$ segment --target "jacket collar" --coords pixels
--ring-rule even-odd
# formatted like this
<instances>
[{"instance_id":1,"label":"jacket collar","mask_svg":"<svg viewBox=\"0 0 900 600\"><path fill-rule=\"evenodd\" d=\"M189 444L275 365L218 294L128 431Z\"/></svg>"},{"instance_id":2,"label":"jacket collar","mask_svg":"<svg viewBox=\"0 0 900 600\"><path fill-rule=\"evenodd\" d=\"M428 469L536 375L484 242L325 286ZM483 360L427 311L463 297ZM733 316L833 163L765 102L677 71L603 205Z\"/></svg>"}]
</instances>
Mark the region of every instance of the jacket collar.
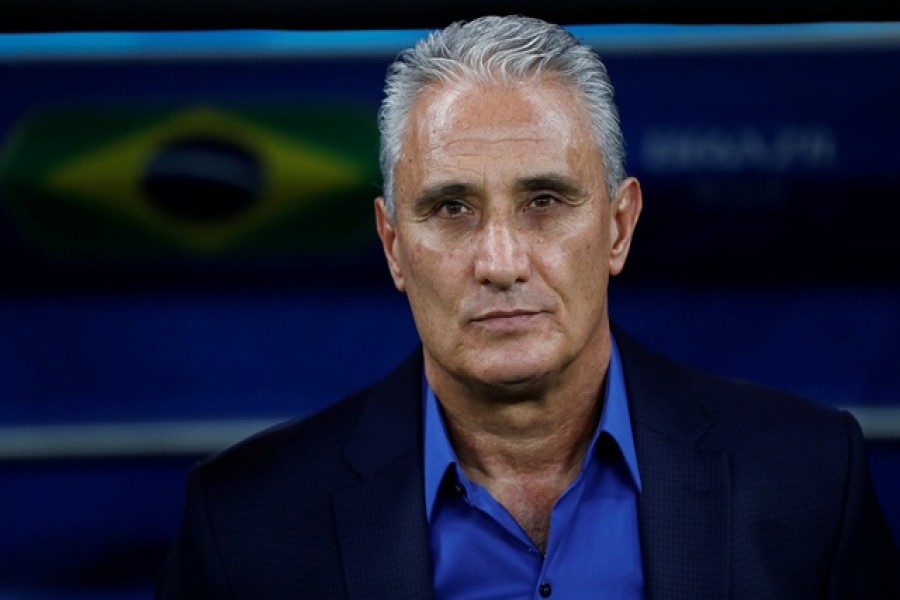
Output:
<instances>
[{"instance_id":1,"label":"jacket collar","mask_svg":"<svg viewBox=\"0 0 900 600\"><path fill-rule=\"evenodd\" d=\"M729 591L729 541L731 513L729 458L718 449L704 447L704 439L713 422L698 400L697 380L700 376L644 349L623 333L615 331L623 359L623 367L631 407L637 456L643 487L639 502L639 517L646 597L676 599L728 597Z\"/></svg>"},{"instance_id":2,"label":"jacket collar","mask_svg":"<svg viewBox=\"0 0 900 600\"><path fill-rule=\"evenodd\" d=\"M370 390L356 428L344 449L344 459L359 478L355 484L335 494L333 505L349 598L433 598L432 569L424 508L423 473L421 450L421 392L422 352L419 348L395 371Z\"/></svg>"}]
</instances>

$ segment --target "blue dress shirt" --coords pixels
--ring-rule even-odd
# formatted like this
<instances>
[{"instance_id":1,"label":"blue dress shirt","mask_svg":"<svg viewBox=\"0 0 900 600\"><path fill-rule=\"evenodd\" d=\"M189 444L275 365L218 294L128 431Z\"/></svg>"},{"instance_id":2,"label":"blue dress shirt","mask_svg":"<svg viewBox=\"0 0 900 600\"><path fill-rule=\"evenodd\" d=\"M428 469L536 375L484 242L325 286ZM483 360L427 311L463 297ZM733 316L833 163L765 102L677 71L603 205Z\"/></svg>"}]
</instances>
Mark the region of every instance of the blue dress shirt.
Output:
<instances>
[{"instance_id":1,"label":"blue dress shirt","mask_svg":"<svg viewBox=\"0 0 900 600\"><path fill-rule=\"evenodd\" d=\"M641 488L619 352L613 340L601 417L584 458L580 474L553 505L545 556L541 553L508 511L482 486L469 480L457 463L438 401L426 380L424 384L424 471L426 511L434 569L435 594L438 600L467 598L490 599L558 598L568 600L585 598L634 599L643 598L643 581L638 524L637 501Z\"/></svg>"}]
</instances>

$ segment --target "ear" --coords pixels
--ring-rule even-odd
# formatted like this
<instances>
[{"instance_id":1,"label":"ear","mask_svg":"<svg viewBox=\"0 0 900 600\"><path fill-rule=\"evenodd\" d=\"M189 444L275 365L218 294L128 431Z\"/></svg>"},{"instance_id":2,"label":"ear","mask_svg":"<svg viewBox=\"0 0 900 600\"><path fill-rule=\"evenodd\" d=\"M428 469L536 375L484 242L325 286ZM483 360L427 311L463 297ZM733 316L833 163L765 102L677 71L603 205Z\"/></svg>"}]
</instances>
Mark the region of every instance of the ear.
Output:
<instances>
[{"instance_id":1,"label":"ear","mask_svg":"<svg viewBox=\"0 0 900 600\"><path fill-rule=\"evenodd\" d=\"M610 267L610 275L618 275L624 268L634 231L642 209L642 195L640 185L637 179L632 176L624 180L618 189L615 200L611 204L612 213L610 221L611 232Z\"/></svg>"},{"instance_id":2,"label":"ear","mask_svg":"<svg viewBox=\"0 0 900 600\"><path fill-rule=\"evenodd\" d=\"M405 290L405 284L402 272L397 259L398 248L397 233L390 219L385 202L383 197L377 197L374 202L376 224L377 230L388 265L391 276L397 289L403 293Z\"/></svg>"}]
</instances>

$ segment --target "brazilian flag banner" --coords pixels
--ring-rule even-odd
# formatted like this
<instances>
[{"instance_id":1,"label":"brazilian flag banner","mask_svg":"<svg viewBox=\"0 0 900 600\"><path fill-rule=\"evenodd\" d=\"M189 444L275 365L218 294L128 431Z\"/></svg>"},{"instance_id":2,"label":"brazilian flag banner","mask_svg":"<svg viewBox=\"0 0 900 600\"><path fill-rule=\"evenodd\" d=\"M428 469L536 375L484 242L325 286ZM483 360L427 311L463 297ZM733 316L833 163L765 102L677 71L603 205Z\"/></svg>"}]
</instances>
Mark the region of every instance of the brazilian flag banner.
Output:
<instances>
[{"instance_id":1,"label":"brazilian flag banner","mask_svg":"<svg viewBox=\"0 0 900 600\"><path fill-rule=\"evenodd\" d=\"M294 106L81 106L41 110L25 117L0 152L0 205L25 242L38 251L72 264L111 264L123 266L176 261L198 264L214 260L280 260L307 262L351 256L364 251L374 241L372 199L381 192L375 111L364 106L316 103Z\"/></svg>"}]
</instances>

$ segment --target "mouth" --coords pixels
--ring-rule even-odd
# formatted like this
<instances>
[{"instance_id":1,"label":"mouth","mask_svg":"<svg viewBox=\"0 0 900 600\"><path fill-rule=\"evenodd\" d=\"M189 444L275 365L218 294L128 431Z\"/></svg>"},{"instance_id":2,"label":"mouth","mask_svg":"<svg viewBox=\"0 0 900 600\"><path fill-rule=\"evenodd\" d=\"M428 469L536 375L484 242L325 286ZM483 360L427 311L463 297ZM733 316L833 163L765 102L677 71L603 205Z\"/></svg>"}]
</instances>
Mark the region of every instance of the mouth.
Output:
<instances>
[{"instance_id":1,"label":"mouth","mask_svg":"<svg viewBox=\"0 0 900 600\"><path fill-rule=\"evenodd\" d=\"M473 324L489 329L504 330L515 330L527 327L542 314L542 311L523 309L511 309L507 310L496 310L483 313L472 319Z\"/></svg>"},{"instance_id":2,"label":"mouth","mask_svg":"<svg viewBox=\"0 0 900 600\"><path fill-rule=\"evenodd\" d=\"M540 311L521 309L514 309L510 310L500 310L484 313L473 319L475 322L499 319L510 319L534 316L540 313Z\"/></svg>"}]
</instances>

